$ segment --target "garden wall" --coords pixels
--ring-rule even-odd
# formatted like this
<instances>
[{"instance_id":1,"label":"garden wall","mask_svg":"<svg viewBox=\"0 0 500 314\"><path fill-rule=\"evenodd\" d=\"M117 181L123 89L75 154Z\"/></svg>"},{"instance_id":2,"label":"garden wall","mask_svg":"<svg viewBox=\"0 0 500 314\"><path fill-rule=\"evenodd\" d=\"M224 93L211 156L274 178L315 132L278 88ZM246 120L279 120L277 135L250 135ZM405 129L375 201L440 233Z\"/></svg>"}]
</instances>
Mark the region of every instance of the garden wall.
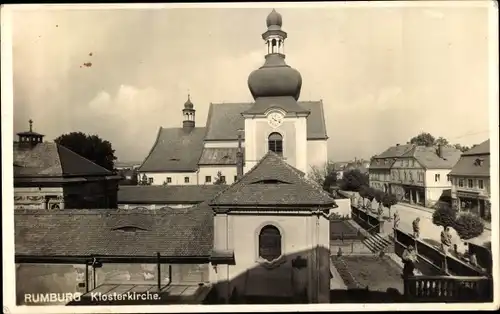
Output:
<instances>
[{"instance_id":1,"label":"garden wall","mask_svg":"<svg viewBox=\"0 0 500 314\"><path fill-rule=\"evenodd\" d=\"M364 229L371 232L371 234L380 233L383 231L383 222L379 221L378 217L370 213L358 208L354 206L351 206L352 213L351 218Z\"/></svg>"}]
</instances>

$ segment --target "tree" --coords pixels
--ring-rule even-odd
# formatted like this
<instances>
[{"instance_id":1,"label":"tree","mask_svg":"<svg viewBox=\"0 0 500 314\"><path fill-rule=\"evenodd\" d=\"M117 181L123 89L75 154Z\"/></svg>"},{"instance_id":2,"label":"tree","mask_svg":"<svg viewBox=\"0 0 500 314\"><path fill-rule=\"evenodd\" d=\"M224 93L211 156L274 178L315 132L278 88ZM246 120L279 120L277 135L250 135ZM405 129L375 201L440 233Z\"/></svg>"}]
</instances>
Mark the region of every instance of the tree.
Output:
<instances>
[{"instance_id":1,"label":"tree","mask_svg":"<svg viewBox=\"0 0 500 314\"><path fill-rule=\"evenodd\" d=\"M352 191L356 192L360 190L361 186L368 186L369 184L369 177L367 173L366 174L362 173L359 169L355 169L344 172L343 177L340 181L340 186L342 190L351 191Z\"/></svg>"},{"instance_id":2,"label":"tree","mask_svg":"<svg viewBox=\"0 0 500 314\"><path fill-rule=\"evenodd\" d=\"M484 231L484 224L482 220L477 216L471 213L463 213L458 216L455 222L453 227L457 232L459 236L462 240L468 240L480 236Z\"/></svg>"},{"instance_id":3,"label":"tree","mask_svg":"<svg viewBox=\"0 0 500 314\"><path fill-rule=\"evenodd\" d=\"M376 190L368 186L366 188L366 197L368 200L367 208L371 210L372 208L371 204L376 195Z\"/></svg>"},{"instance_id":4,"label":"tree","mask_svg":"<svg viewBox=\"0 0 500 314\"><path fill-rule=\"evenodd\" d=\"M461 152L465 152L469 150L470 148L467 146L463 146L460 144L454 144L453 147L461 151Z\"/></svg>"},{"instance_id":5,"label":"tree","mask_svg":"<svg viewBox=\"0 0 500 314\"><path fill-rule=\"evenodd\" d=\"M338 172L335 169L335 163L328 161L323 167L313 166L311 171L309 175L309 178L320 185L327 192L331 193L331 187L337 185Z\"/></svg>"},{"instance_id":6,"label":"tree","mask_svg":"<svg viewBox=\"0 0 500 314\"><path fill-rule=\"evenodd\" d=\"M72 132L67 134L64 134L55 139L56 143L65 147L85 158L111 171L114 171L114 161L118 158L114 155L115 151L112 147L112 145L109 141L101 139L98 135L87 135L81 132Z\"/></svg>"},{"instance_id":7,"label":"tree","mask_svg":"<svg viewBox=\"0 0 500 314\"><path fill-rule=\"evenodd\" d=\"M369 190L369 187L365 185L364 185L359 188L359 194L363 201L363 208L365 205L365 201L364 203L365 198L367 198L369 193L368 188Z\"/></svg>"},{"instance_id":8,"label":"tree","mask_svg":"<svg viewBox=\"0 0 500 314\"><path fill-rule=\"evenodd\" d=\"M432 221L435 225L439 226L448 227L454 227L457 214L457 210L452 208L451 206L441 206L435 210L432 217Z\"/></svg>"},{"instance_id":9,"label":"tree","mask_svg":"<svg viewBox=\"0 0 500 314\"><path fill-rule=\"evenodd\" d=\"M420 146L429 146L427 147L433 146L435 145L435 141L436 141L435 137L430 134L430 133L423 132L418 135L410 139L410 144L414 144Z\"/></svg>"},{"instance_id":10,"label":"tree","mask_svg":"<svg viewBox=\"0 0 500 314\"><path fill-rule=\"evenodd\" d=\"M382 200L383 205L388 208L389 212L389 217L391 217L391 208L392 206L397 204L398 202L397 198L394 194L390 193L385 193Z\"/></svg>"},{"instance_id":11,"label":"tree","mask_svg":"<svg viewBox=\"0 0 500 314\"><path fill-rule=\"evenodd\" d=\"M447 141L446 139L442 137L438 137L440 138L436 139L434 144L437 145L445 146L449 145L448 139Z\"/></svg>"},{"instance_id":12,"label":"tree","mask_svg":"<svg viewBox=\"0 0 500 314\"><path fill-rule=\"evenodd\" d=\"M225 177L223 177L221 171L218 171L217 174L216 180L214 182L215 186L216 185L226 184Z\"/></svg>"},{"instance_id":13,"label":"tree","mask_svg":"<svg viewBox=\"0 0 500 314\"><path fill-rule=\"evenodd\" d=\"M375 200L377 201L378 205L378 210L376 210L380 213L383 212L383 201L382 203L385 194L384 192L380 190L376 190L375 193Z\"/></svg>"}]
</instances>

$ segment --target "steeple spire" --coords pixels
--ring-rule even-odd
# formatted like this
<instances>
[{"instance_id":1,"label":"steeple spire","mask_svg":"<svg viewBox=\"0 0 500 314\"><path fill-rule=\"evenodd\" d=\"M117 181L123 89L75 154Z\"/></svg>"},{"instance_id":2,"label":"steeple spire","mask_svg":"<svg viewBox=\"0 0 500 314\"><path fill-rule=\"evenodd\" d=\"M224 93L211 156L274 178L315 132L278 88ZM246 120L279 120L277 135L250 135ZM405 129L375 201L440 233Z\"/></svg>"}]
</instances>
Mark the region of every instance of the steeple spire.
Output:
<instances>
[{"instance_id":1,"label":"steeple spire","mask_svg":"<svg viewBox=\"0 0 500 314\"><path fill-rule=\"evenodd\" d=\"M195 112L194 105L191 101L189 91L188 92L188 98L184 105L183 113L184 119L183 124L183 128L186 130L190 130L194 128L195 126Z\"/></svg>"},{"instance_id":2,"label":"steeple spire","mask_svg":"<svg viewBox=\"0 0 500 314\"><path fill-rule=\"evenodd\" d=\"M281 29L282 23L282 17L274 8L266 19L267 31L262 34L262 38L265 40L267 47L267 54L280 54L284 56L284 42L287 37L287 33Z\"/></svg>"}]
</instances>

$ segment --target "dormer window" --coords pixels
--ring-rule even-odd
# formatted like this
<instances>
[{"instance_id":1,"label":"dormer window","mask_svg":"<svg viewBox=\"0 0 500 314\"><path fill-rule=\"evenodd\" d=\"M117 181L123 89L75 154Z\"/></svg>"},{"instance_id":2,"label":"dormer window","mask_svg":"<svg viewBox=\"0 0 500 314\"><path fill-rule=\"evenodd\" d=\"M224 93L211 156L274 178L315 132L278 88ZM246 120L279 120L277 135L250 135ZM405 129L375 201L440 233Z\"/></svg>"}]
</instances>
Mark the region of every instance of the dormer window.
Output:
<instances>
[{"instance_id":1,"label":"dormer window","mask_svg":"<svg viewBox=\"0 0 500 314\"><path fill-rule=\"evenodd\" d=\"M146 231L146 229L136 226L128 225L124 225L119 227L113 228L113 230L122 232L131 233L135 233L138 231Z\"/></svg>"},{"instance_id":2,"label":"dormer window","mask_svg":"<svg viewBox=\"0 0 500 314\"><path fill-rule=\"evenodd\" d=\"M474 164L477 166L482 166L483 163L483 159L482 158L478 158L476 159Z\"/></svg>"}]
</instances>

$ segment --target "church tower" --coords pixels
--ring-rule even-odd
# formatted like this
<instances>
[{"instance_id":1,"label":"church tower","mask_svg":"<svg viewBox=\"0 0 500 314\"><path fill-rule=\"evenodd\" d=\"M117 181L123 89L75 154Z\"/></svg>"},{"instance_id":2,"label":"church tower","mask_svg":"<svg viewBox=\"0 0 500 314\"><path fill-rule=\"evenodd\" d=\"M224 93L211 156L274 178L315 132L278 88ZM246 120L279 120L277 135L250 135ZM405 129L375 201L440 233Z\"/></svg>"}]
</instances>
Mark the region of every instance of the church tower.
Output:
<instances>
[{"instance_id":1,"label":"church tower","mask_svg":"<svg viewBox=\"0 0 500 314\"><path fill-rule=\"evenodd\" d=\"M254 105L248 110L242 113L245 119L245 172L252 168L269 150L273 151L284 159L287 163L304 172L308 173L307 158L307 117L310 112L300 106L297 102L299 98L302 84L302 78L299 72L286 64L284 50L287 33L282 30L282 16L273 9L266 19L267 30L261 35L266 44L266 52L264 65L250 74L248 80L248 87L255 101Z\"/></svg>"},{"instance_id":2,"label":"church tower","mask_svg":"<svg viewBox=\"0 0 500 314\"><path fill-rule=\"evenodd\" d=\"M190 99L190 95L188 93L188 98L184 105L183 114L184 118L183 123L183 129L187 131L191 131L195 126L195 111L194 106Z\"/></svg>"}]
</instances>

